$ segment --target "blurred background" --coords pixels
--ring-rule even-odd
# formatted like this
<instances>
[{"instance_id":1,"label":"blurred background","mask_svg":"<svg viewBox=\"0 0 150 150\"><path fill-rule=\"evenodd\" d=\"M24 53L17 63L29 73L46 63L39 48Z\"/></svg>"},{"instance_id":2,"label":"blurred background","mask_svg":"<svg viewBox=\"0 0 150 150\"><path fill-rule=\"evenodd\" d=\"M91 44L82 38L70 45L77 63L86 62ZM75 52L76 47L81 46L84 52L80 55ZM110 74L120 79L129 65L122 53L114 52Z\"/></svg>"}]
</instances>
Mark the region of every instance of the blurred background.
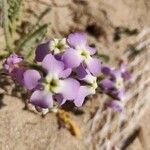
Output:
<instances>
[{"instance_id":1,"label":"blurred background","mask_svg":"<svg viewBox=\"0 0 150 150\"><path fill-rule=\"evenodd\" d=\"M10 52L13 50L22 55L27 59L32 61L34 55L34 51L38 43L42 41L46 38L61 38L68 35L70 32L79 31L85 32L88 38L89 44L94 46L103 55L103 59L112 66L117 64L119 58L127 60L124 53L130 47L135 44L139 35L143 30L148 31L150 30L150 0L73 0L0 0L0 7L0 59L2 60L7 53L6 50ZM24 105L17 97L5 96L0 99L0 149L3 150L33 149L40 150L84 150L86 148L80 139L77 139L64 129L58 132L57 121L53 114L41 120L39 116L27 111L23 111ZM145 109L143 117L141 117L138 125L138 129L131 138L128 143L126 149L133 150L150 150L150 109ZM77 122L83 133L84 131L82 120L85 119L83 115L79 116L73 116L73 119ZM85 114L89 109L91 103L86 103ZM3 93L3 87L0 92ZM95 149L87 147L91 150Z\"/></svg>"}]
</instances>

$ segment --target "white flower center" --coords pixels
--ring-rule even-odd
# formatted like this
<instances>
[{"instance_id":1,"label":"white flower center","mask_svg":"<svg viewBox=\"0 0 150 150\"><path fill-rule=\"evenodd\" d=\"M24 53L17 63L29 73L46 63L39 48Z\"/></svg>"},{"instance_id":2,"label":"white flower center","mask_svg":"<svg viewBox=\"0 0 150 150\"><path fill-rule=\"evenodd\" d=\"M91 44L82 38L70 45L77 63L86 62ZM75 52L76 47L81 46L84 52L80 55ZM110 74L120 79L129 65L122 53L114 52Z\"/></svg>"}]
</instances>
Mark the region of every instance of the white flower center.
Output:
<instances>
[{"instance_id":1,"label":"white flower center","mask_svg":"<svg viewBox=\"0 0 150 150\"><path fill-rule=\"evenodd\" d=\"M43 84L45 89L46 90L50 92L57 93L57 91L58 91L60 86L60 82L59 78L50 76L51 75L47 75Z\"/></svg>"},{"instance_id":2,"label":"white flower center","mask_svg":"<svg viewBox=\"0 0 150 150\"><path fill-rule=\"evenodd\" d=\"M98 87L97 82L97 78L93 76L90 74L88 75L84 78L85 83L86 82L87 83L91 90L91 93L95 94L96 92L96 88Z\"/></svg>"},{"instance_id":3,"label":"white flower center","mask_svg":"<svg viewBox=\"0 0 150 150\"><path fill-rule=\"evenodd\" d=\"M49 46L51 51L55 53L53 54L58 54L64 51L66 47L67 49L68 46L66 42L66 38L62 38L64 39L54 39L50 42L50 46Z\"/></svg>"},{"instance_id":4,"label":"white flower center","mask_svg":"<svg viewBox=\"0 0 150 150\"><path fill-rule=\"evenodd\" d=\"M122 79L122 77L118 77L116 78L115 87L118 89L120 89L124 87L123 77Z\"/></svg>"},{"instance_id":5,"label":"white flower center","mask_svg":"<svg viewBox=\"0 0 150 150\"><path fill-rule=\"evenodd\" d=\"M91 60L91 57L89 51L84 47L86 46L79 46L75 49L77 50L79 55L83 61L85 61L86 64L89 60L90 58Z\"/></svg>"}]
</instances>

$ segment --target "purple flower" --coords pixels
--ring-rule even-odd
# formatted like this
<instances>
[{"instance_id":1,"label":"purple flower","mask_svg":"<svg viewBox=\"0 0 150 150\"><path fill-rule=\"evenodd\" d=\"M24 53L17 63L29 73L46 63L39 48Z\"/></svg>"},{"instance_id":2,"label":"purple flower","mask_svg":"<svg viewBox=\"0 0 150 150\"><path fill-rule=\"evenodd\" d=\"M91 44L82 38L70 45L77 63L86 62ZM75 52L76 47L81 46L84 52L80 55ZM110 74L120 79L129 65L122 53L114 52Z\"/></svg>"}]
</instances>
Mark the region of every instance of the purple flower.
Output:
<instances>
[{"instance_id":1,"label":"purple flower","mask_svg":"<svg viewBox=\"0 0 150 150\"><path fill-rule=\"evenodd\" d=\"M62 104L63 103L67 100L74 100L78 92L80 85L78 81L72 78L68 78L71 72L69 68L69 70L64 68L64 66L63 62L57 60L52 54L47 54L49 55L46 55L42 62L42 66L45 70L47 74L46 77L42 78L39 73L35 70L27 70L24 74L24 84L27 89L31 90L35 89L32 95L31 94L30 102L36 106L43 108L48 108L52 106L53 102L53 98L57 98L55 99Z\"/></svg>"},{"instance_id":2,"label":"purple flower","mask_svg":"<svg viewBox=\"0 0 150 150\"><path fill-rule=\"evenodd\" d=\"M50 41L48 40L45 41L37 46L36 50L35 51L35 60L38 62L42 62L42 61L47 54L48 54L50 50L49 49L49 45Z\"/></svg>"},{"instance_id":3,"label":"purple flower","mask_svg":"<svg viewBox=\"0 0 150 150\"><path fill-rule=\"evenodd\" d=\"M115 78L118 76L119 78L119 76L123 78L123 80L129 80L131 78L131 74L127 69L127 64L125 64L122 60L119 64L118 68L114 69L107 66L102 66L102 73L105 75L109 75Z\"/></svg>"},{"instance_id":4,"label":"purple flower","mask_svg":"<svg viewBox=\"0 0 150 150\"><path fill-rule=\"evenodd\" d=\"M18 84L23 86L24 84L24 72L27 70L25 68L21 67L17 68L14 68L10 75L11 76L14 81L15 79L16 84L17 82Z\"/></svg>"},{"instance_id":5,"label":"purple flower","mask_svg":"<svg viewBox=\"0 0 150 150\"><path fill-rule=\"evenodd\" d=\"M123 76L122 78L122 74L120 70L114 69L110 71L109 72L107 67L106 71L107 77L108 78L101 80L99 85L101 89L104 93L108 93L106 94L110 95L115 98L120 100L124 100L125 96L124 81Z\"/></svg>"},{"instance_id":6,"label":"purple flower","mask_svg":"<svg viewBox=\"0 0 150 150\"><path fill-rule=\"evenodd\" d=\"M108 107L112 109L114 111L118 112L122 112L123 111L123 107L121 103L122 102L120 102L116 100L111 100L107 102L106 103L106 107Z\"/></svg>"},{"instance_id":7,"label":"purple flower","mask_svg":"<svg viewBox=\"0 0 150 150\"><path fill-rule=\"evenodd\" d=\"M74 101L75 106L80 107L81 107L84 101L86 96L93 94L92 92L91 94L91 91L89 87L85 86L80 86L79 90L78 91L77 96Z\"/></svg>"},{"instance_id":8,"label":"purple flower","mask_svg":"<svg viewBox=\"0 0 150 150\"><path fill-rule=\"evenodd\" d=\"M21 63L23 59L23 58L14 53L12 54L4 60L3 66L4 70L8 73L11 73L14 69L19 67L19 63Z\"/></svg>"},{"instance_id":9,"label":"purple flower","mask_svg":"<svg viewBox=\"0 0 150 150\"><path fill-rule=\"evenodd\" d=\"M105 65L102 65L101 70L101 72L105 75L110 76L115 79L115 78L120 76L121 78L122 76L123 80L129 80L131 78L131 74L127 69L127 64L125 62L121 61L120 61L117 69L114 69L109 67Z\"/></svg>"},{"instance_id":10,"label":"purple flower","mask_svg":"<svg viewBox=\"0 0 150 150\"><path fill-rule=\"evenodd\" d=\"M40 79L41 79L41 76L39 72L35 70L31 69L27 70L26 70L23 75L24 82L23 80L24 84L24 85L28 90L32 90L38 87Z\"/></svg>"},{"instance_id":11,"label":"purple flower","mask_svg":"<svg viewBox=\"0 0 150 150\"><path fill-rule=\"evenodd\" d=\"M120 89L124 87L124 80L122 76L122 74L120 70L112 70L111 72L111 76L110 76L112 81L114 82L114 86L116 89Z\"/></svg>"},{"instance_id":12,"label":"purple flower","mask_svg":"<svg viewBox=\"0 0 150 150\"><path fill-rule=\"evenodd\" d=\"M96 93L97 88L101 89L102 92L110 96L114 99L106 103L107 106L111 108L115 111L122 112L122 107L121 103L116 100L124 100L125 94L124 81L129 79L131 75L127 70L127 65L123 61L119 63L118 68L112 68L106 65L102 64L100 60L94 57L95 52L96 54L96 49L88 45L86 37L84 33L77 32L70 34L67 38L59 39L47 39L42 43L38 45L35 51L35 61L39 63L42 67L39 71L32 69L27 69L21 65L23 58L15 54L13 54L6 58L3 64L4 70L18 83L26 88L31 95L29 101L32 105L33 104L38 111L47 110L55 105L54 101L56 101L58 105L62 105L68 100L74 102L75 106L80 107L84 103L86 96L92 95ZM103 76L98 77L99 73ZM99 86L97 85L99 81Z\"/></svg>"},{"instance_id":13,"label":"purple flower","mask_svg":"<svg viewBox=\"0 0 150 150\"><path fill-rule=\"evenodd\" d=\"M97 78L90 73L86 68L85 70L85 68L82 64L77 68L76 69L77 77L80 81L84 82L84 84L82 87L81 85L77 94L77 96L74 101L75 105L78 107L82 106L83 102L84 102L85 98L86 97L90 95L92 95L96 93L96 90L98 86L97 83Z\"/></svg>"},{"instance_id":14,"label":"purple flower","mask_svg":"<svg viewBox=\"0 0 150 150\"><path fill-rule=\"evenodd\" d=\"M52 53L53 51L53 54L56 54L54 55L59 54L65 51L65 49L69 47L66 41L66 38L62 38L64 39L55 39L51 40L49 46Z\"/></svg>"},{"instance_id":15,"label":"purple flower","mask_svg":"<svg viewBox=\"0 0 150 150\"><path fill-rule=\"evenodd\" d=\"M116 89L111 91L111 93L112 97L113 97L119 100L123 101L124 100L126 95L125 94L125 89L123 88L121 89Z\"/></svg>"},{"instance_id":16,"label":"purple flower","mask_svg":"<svg viewBox=\"0 0 150 150\"><path fill-rule=\"evenodd\" d=\"M124 80L127 80L131 79L131 74L127 69L128 66L125 62L121 61L120 61L119 65L119 69L121 72L122 76Z\"/></svg>"},{"instance_id":17,"label":"purple flower","mask_svg":"<svg viewBox=\"0 0 150 150\"><path fill-rule=\"evenodd\" d=\"M114 89L114 82L109 79L104 79L99 83L101 84L99 84L101 88L104 92L108 92Z\"/></svg>"},{"instance_id":18,"label":"purple flower","mask_svg":"<svg viewBox=\"0 0 150 150\"><path fill-rule=\"evenodd\" d=\"M96 49L91 47L87 45L87 41L85 35L83 33L75 32L77 33L73 33L68 36L67 41L70 47L71 48L66 49L62 57L62 59L64 62L67 68L75 68L79 66L82 63L87 66L87 67L89 70L93 75L97 75L101 70L101 63L98 58L93 58L92 55L94 55L96 53Z\"/></svg>"},{"instance_id":19,"label":"purple flower","mask_svg":"<svg viewBox=\"0 0 150 150\"><path fill-rule=\"evenodd\" d=\"M55 39L47 40L42 43L38 45L35 51L35 60L38 62L42 62L42 61L44 58L48 53L53 53L51 54L57 55L62 54L65 50L65 49L69 47L67 43L66 42L66 38L62 38L64 39Z\"/></svg>"},{"instance_id":20,"label":"purple flower","mask_svg":"<svg viewBox=\"0 0 150 150\"><path fill-rule=\"evenodd\" d=\"M101 80L99 85L100 87L103 92L108 94L115 98L120 100L124 100L125 96L125 90L123 84L123 80L119 78L119 79L114 80L108 79L103 79L102 82Z\"/></svg>"},{"instance_id":21,"label":"purple flower","mask_svg":"<svg viewBox=\"0 0 150 150\"><path fill-rule=\"evenodd\" d=\"M20 66L20 64L23 60L23 59L22 57L17 55L17 54L14 53L12 54L4 60L3 67L3 68L5 71L7 73L11 76L13 80L15 80L18 84L23 85L23 75L26 69L25 68Z\"/></svg>"},{"instance_id":22,"label":"purple flower","mask_svg":"<svg viewBox=\"0 0 150 150\"><path fill-rule=\"evenodd\" d=\"M102 65L101 68L101 72L105 75L110 75L112 70L111 68L105 65Z\"/></svg>"}]
</instances>

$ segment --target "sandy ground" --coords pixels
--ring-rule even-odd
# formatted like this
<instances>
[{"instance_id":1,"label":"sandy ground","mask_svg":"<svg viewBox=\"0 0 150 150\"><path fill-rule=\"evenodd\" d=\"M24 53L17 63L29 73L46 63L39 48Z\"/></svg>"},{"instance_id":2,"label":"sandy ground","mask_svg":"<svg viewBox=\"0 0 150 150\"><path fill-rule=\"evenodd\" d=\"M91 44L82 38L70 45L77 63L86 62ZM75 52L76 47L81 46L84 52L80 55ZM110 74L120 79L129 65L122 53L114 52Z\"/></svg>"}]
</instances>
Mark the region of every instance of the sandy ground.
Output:
<instances>
[{"instance_id":1,"label":"sandy ground","mask_svg":"<svg viewBox=\"0 0 150 150\"><path fill-rule=\"evenodd\" d=\"M82 145L79 139L77 139L64 129L62 129L58 131L58 125L56 117L54 114L49 114L44 118L40 117L40 116L35 114L28 111L23 110L24 106L24 104L18 99L10 97L5 97L4 101L7 106L2 108L0 112L0 134L1 138L0 139L0 149L3 150L18 150L20 149L25 150L29 149L34 150L34 149L41 150L64 150L63 144L64 146L65 144L65 149L70 149L70 142L65 140L67 139L71 141L72 145L72 149L75 150L85 149L86 148L82 148Z\"/></svg>"},{"instance_id":2,"label":"sandy ground","mask_svg":"<svg viewBox=\"0 0 150 150\"><path fill-rule=\"evenodd\" d=\"M117 27L121 27L140 30L150 27L150 0L111 0L107 1L103 0L61 0L39 0L44 3L38 4L36 0L27 0L26 7L29 7L37 13L45 9L46 5L51 5L51 11L48 15L44 17L43 22L51 22L48 32L49 36L57 37L61 37L68 34L69 32L78 30L86 32L88 36L89 43L94 43L99 51L103 53L111 55L111 63L115 64L120 56L123 57L122 52L127 49L127 45L134 42L137 36L130 36L124 33L121 34L121 38L115 42L114 37ZM58 123L55 114L49 114L44 118L34 113L23 109L24 105L20 99L14 98L6 95L3 99L5 106L0 108L0 149L3 150L50 150L88 150L86 149L93 150L91 147L87 147L85 142L81 138L79 139L71 135L67 130L63 128L58 131ZM150 120L150 112L148 109L147 112L141 120L140 124L142 128L142 134L144 141L138 138L129 146L128 150L149 150L150 148L149 140L150 136L150 128L149 124ZM76 121L82 132L84 132L83 128L85 124L84 118L85 119L84 115L76 116L72 114L72 119ZM86 104L86 112L91 103L90 102ZM29 21L32 20L32 17L24 18ZM4 43L3 42L3 35L0 40L0 44Z\"/></svg>"}]
</instances>

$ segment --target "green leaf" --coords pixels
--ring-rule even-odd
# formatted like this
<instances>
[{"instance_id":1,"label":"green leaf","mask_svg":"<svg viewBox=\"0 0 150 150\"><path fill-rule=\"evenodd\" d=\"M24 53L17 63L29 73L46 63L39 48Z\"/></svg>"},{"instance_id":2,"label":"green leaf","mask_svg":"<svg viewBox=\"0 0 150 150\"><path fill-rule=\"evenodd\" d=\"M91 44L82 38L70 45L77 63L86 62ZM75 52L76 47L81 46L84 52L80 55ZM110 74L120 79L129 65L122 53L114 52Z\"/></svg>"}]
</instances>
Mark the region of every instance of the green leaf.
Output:
<instances>
[{"instance_id":1,"label":"green leaf","mask_svg":"<svg viewBox=\"0 0 150 150\"><path fill-rule=\"evenodd\" d=\"M12 38L10 33L9 26L10 22L8 16L9 7L8 2L7 0L2 0L2 8L4 17L3 22L4 33L5 37L6 45L6 51L7 49L10 53L13 51L13 47L12 49L13 45Z\"/></svg>"},{"instance_id":2,"label":"green leaf","mask_svg":"<svg viewBox=\"0 0 150 150\"><path fill-rule=\"evenodd\" d=\"M32 33L27 35L23 41L21 42L16 51L16 52L20 52L25 58L30 58L32 56L33 52L34 49L37 43L42 40L45 35L46 34L48 25L46 24L45 24L41 26L36 30Z\"/></svg>"},{"instance_id":3,"label":"green leaf","mask_svg":"<svg viewBox=\"0 0 150 150\"><path fill-rule=\"evenodd\" d=\"M101 61L105 63L109 62L110 58L109 56L105 54L99 54L101 53L97 54L98 57Z\"/></svg>"},{"instance_id":4,"label":"green leaf","mask_svg":"<svg viewBox=\"0 0 150 150\"><path fill-rule=\"evenodd\" d=\"M8 52L4 51L5 52L1 52L0 57L0 61L4 59L4 58L8 56Z\"/></svg>"}]
</instances>

